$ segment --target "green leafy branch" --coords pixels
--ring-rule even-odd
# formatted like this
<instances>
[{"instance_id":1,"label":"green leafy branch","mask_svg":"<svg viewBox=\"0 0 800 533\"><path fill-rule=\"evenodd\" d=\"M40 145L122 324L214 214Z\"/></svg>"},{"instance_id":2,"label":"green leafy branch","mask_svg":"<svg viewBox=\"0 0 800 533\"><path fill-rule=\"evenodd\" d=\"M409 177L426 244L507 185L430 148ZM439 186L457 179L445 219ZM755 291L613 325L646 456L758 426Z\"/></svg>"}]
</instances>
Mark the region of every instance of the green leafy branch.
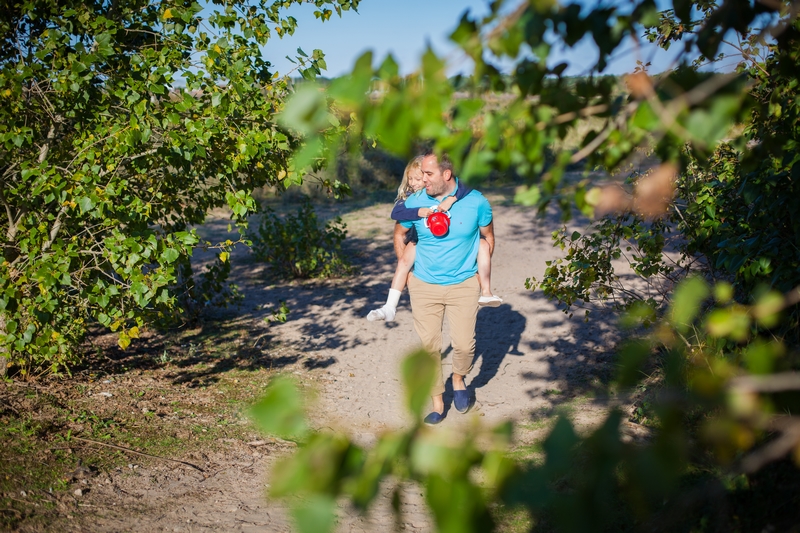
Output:
<instances>
[{"instance_id":1,"label":"green leafy branch","mask_svg":"<svg viewBox=\"0 0 800 533\"><path fill-rule=\"evenodd\" d=\"M277 378L270 384L263 399L251 410L255 422L263 431L302 443L297 453L278 462L270 476L270 496L290 498L298 531L333 531L338 501L344 497L363 513L374 502L385 479L394 484L392 502L399 523L403 484L420 484L439 531L483 532L497 530L491 509L501 506L527 508L536 524L550 520L559 531L601 531L613 528L690 527L702 518L687 510L720 503L720 498L733 497L739 485L729 482L727 491L711 491L709 483L693 481L694 468L719 468L721 478L733 479L756 472L800 445L800 422L781 413L781 402L800 397L800 378L797 373L743 375L730 358L729 348L739 341L737 330L743 327L738 308L725 302L725 287L712 290L700 278L689 278L678 286L670 308L652 334L630 342L620 350L621 362L616 382L621 393L637 385L644 375L642 370L654 351L660 353L666 387L655 403L657 421L648 440L636 442L627 437L621 411L613 406L603 422L585 435L577 434L568 419L558 419L543 442L544 459L535 463L514 461L507 453L513 431L510 422L488 430L469 425L460 436L420 424L438 360L421 351L411 355L402 364L403 384L412 421L409 428L384 433L370 450L357 445L344 435L311 431L305 419L302 397L289 379ZM800 289L787 295L771 294L745 310L743 316L765 325L774 324L778 313L800 302ZM743 353L754 371L770 372L782 353L781 342L766 338L748 345ZM702 310L713 291L720 307L706 314ZM758 436L775 436L757 448Z\"/></svg>"}]
</instances>

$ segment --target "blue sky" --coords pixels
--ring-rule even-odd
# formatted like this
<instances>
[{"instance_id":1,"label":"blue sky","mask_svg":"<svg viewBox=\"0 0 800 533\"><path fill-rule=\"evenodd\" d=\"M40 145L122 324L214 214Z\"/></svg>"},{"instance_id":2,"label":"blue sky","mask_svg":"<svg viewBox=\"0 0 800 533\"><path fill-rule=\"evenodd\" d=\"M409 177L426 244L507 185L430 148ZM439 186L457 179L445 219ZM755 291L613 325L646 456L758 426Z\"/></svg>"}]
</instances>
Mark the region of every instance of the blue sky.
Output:
<instances>
[{"instance_id":1,"label":"blue sky","mask_svg":"<svg viewBox=\"0 0 800 533\"><path fill-rule=\"evenodd\" d=\"M358 13L345 11L341 19L334 14L328 22L321 23L312 16L315 9L312 5L295 6L286 12L298 19L298 27L294 35L280 39L274 37L265 48L265 56L282 75L295 67L284 56L295 57L298 46L310 55L313 49L323 49L328 69L323 75L333 77L349 72L357 58L367 50L372 50L376 66L390 53L400 65L401 73L407 74L417 69L420 58L429 44L439 55L445 55L448 59L450 74L470 70L470 61L457 53L447 37L457 25L462 13L468 10L474 15L488 14L488 0L362 0ZM629 44L629 52L621 54L605 72L615 74L632 72L638 59L652 61L651 73L657 73L670 66L674 53L666 53L649 46L636 53ZM569 64L567 75L581 75L596 57L593 44L581 41L576 47L557 52L555 58L558 62L565 61ZM596 4L591 0L582 0L583 4ZM508 1L509 6L513 8L518 2ZM617 0L612 3L628 3L623 0Z\"/></svg>"}]
</instances>

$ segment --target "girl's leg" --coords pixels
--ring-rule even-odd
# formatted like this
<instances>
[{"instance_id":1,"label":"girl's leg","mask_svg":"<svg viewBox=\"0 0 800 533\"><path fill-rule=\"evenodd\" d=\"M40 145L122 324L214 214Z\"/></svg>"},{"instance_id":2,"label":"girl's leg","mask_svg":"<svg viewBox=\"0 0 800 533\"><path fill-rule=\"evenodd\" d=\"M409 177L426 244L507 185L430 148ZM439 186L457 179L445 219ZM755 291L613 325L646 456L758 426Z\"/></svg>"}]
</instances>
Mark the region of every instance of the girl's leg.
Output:
<instances>
[{"instance_id":1,"label":"girl's leg","mask_svg":"<svg viewBox=\"0 0 800 533\"><path fill-rule=\"evenodd\" d=\"M396 308L403 290L406 284L409 273L415 261L416 244L410 243L406 247L404 253L399 259L386 303L383 307L370 311L366 318L370 321L375 321L380 320L393 321L396 314Z\"/></svg>"},{"instance_id":2,"label":"girl's leg","mask_svg":"<svg viewBox=\"0 0 800 533\"><path fill-rule=\"evenodd\" d=\"M406 247L402 256L399 258L395 273L392 281L391 288L392 289L402 292L406 285L408 276L415 261L416 243L409 243Z\"/></svg>"},{"instance_id":3,"label":"girl's leg","mask_svg":"<svg viewBox=\"0 0 800 533\"><path fill-rule=\"evenodd\" d=\"M479 301L479 305L484 306L497 307L502 303L502 299L493 295L491 288L491 257L489 245L484 239L480 239L479 251L477 260L478 268L478 276L481 287L481 295Z\"/></svg>"}]
</instances>

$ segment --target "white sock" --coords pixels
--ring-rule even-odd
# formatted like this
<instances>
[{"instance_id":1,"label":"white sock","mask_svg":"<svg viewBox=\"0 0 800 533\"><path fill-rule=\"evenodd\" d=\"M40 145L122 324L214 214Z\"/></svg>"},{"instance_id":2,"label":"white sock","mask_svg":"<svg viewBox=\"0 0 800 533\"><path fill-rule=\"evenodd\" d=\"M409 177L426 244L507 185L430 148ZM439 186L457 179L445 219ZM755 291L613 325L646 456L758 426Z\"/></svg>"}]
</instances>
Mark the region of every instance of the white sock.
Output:
<instances>
[{"instance_id":1,"label":"white sock","mask_svg":"<svg viewBox=\"0 0 800 533\"><path fill-rule=\"evenodd\" d=\"M402 293L398 290L390 288L386 303L384 307L387 307L396 310L400 298Z\"/></svg>"},{"instance_id":2,"label":"white sock","mask_svg":"<svg viewBox=\"0 0 800 533\"><path fill-rule=\"evenodd\" d=\"M393 321L395 317L397 304L399 303L399 299L401 295L401 291L390 289L386 304L381 308L370 311L367 317L368 321L378 321L380 320Z\"/></svg>"}]
</instances>

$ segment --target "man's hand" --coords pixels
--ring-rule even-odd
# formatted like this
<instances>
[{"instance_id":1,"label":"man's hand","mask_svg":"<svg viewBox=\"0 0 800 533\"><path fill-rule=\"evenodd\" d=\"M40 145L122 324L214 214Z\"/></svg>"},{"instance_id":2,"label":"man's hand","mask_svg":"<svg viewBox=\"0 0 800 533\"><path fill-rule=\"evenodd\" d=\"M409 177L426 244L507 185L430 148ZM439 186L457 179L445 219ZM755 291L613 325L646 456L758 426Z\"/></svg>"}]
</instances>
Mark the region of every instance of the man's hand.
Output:
<instances>
[{"instance_id":1,"label":"man's hand","mask_svg":"<svg viewBox=\"0 0 800 533\"><path fill-rule=\"evenodd\" d=\"M490 249L490 257L493 253L495 242L493 226L493 221L486 226L480 227L479 229L481 237L484 238L489 245Z\"/></svg>"},{"instance_id":2,"label":"man's hand","mask_svg":"<svg viewBox=\"0 0 800 533\"><path fill-rule=\"evenodd\" d=\"M422 207L418 209L418 216L421 218L425 218L432 214L434 211L431 209L426 207Z\"/></svg>"},{"instance_id":3,"label":"man's hand","mask_svg":"<svg viewBox=\"0 0 800 533\"><path fill-rule=\"evenodd\" d=\"M447 212L453 205L457 200L455 196L448 196L440 203L438 207L438 211L443 212Z\"/></svg>"},{"instance_id":4,"label":"man's hand","mask_svg":"<svg viewBox=\"0 0 800 533\"><path fill-rule=\"evenodd\" d=\"M396 223L394 230L393 242L396 255L398 260L402 257L406 247L405 237L410 228L406 228L399 223Z\"/></svg>"}]
</instances>

